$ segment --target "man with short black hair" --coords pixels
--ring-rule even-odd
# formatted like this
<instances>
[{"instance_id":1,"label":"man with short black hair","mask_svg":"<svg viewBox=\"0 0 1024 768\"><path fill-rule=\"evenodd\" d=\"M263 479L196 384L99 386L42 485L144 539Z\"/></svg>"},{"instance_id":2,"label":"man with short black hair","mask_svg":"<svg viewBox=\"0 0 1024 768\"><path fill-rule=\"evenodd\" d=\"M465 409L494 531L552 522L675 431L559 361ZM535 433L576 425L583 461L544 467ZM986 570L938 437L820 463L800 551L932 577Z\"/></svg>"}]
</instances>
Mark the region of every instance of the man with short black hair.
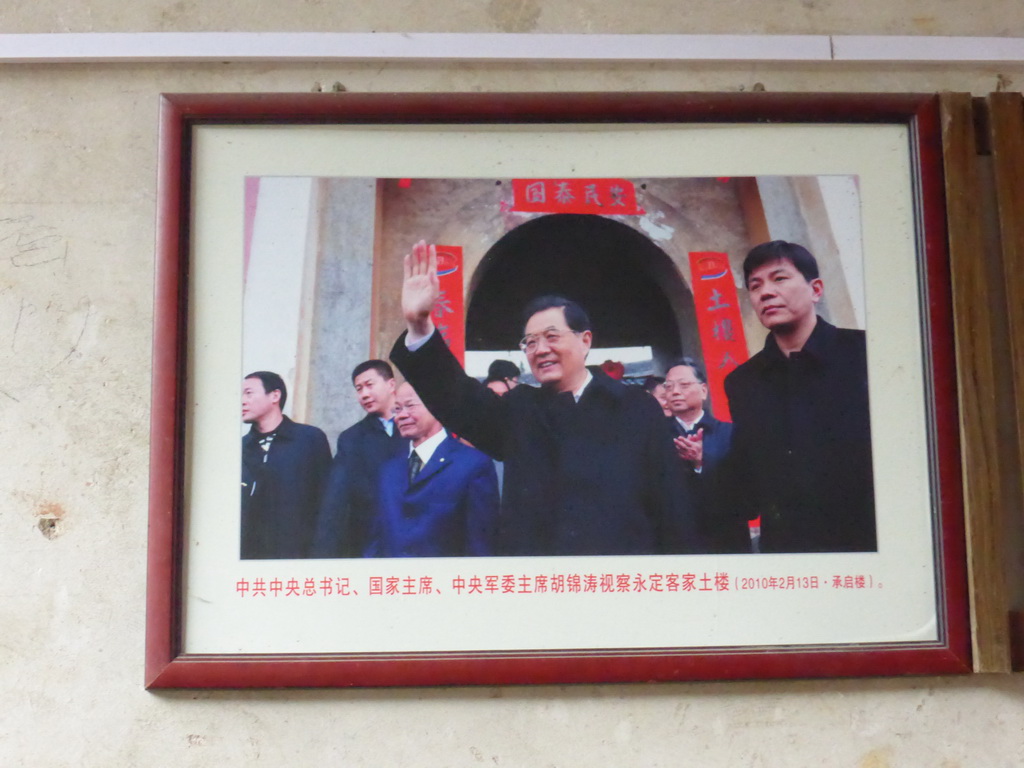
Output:
<instances>
[{"instance_id":1,"label":"man with short black hair","mask_svg":"<svg viewBox=\"0 0 1024 768\"><path fill-rule=\"evenodd\" d=\"M282 413L287 397L287 388L278 373L258 371L244 377L242 394L242 421L251 425L249 432L242 438L241 559L301 558L306 556L313 536L317 511L331 459L329 444L325 435L319 428L294 422Z\"/></svg>"},{"instance_id":2,"label":"man with short black hair","mask_svg":"<svg viewBox=\"0 0 1024 768\"><path fill-rule=\"evenodd\" d=\"M765 552L817 552L872 551L877 550L865 334L860 330L836 328L817 315L816 308L825 290L814 256L801 245L774 240L754 247L743 262L744 277L752 306L769 333L763 349L733 371L724 382L734 426L728 469L733 508L747 518L761 517L760 551Z\"/></svg>"},{"instance_id":3,"label":"man with short black hair","mask_svg":"<svg viewBox=\"0 0 1024 768\"><path fill-rule=\"evenodd\" d=\"M392 414L396 387L392 367L384 360L372 359L358 364L352 371L351 379L359 403L366 413L364 418L341 433L337 440L337 448L318 518L312 557L361 557L369 544L372 526L377 512L377 480L381 464L400 452L407 443L395 428Z\"/></svg>"},{"instance_id":4,"label":"man with short black hair","mask_svg":"<svg viewBox=\"0 0 1024 768\"><path fill-rule=\"evenodd\" d=\"M545 296L531 302L524 312L524 336L520 344L540 388L520 386L500 397L466 374L433 327L430 314L439 293L435 248L421 241L406 258L402 304L408 330L396 343L390 356L444 425L505 465L500 538L504 555L597 555L684 552L695 545L691 511L671 444L665 437L664 417L656 403L639 387L628 387L584 363L593 337L588 316L578 304L563 297Z\"/></svg>"},{"instance_id":5,"label":"man with short black hair","mask_svg":"<svg viewBox=\"0 0 1024 768\"><path fill-rule=\"evenodd\" d=\"M498 359L491 362L488 368L487 376L484 383L499 382L506 384L506 391L511 390L519 384L520 371L517 365L509 360Z\"/></svg>"}]
</instances>

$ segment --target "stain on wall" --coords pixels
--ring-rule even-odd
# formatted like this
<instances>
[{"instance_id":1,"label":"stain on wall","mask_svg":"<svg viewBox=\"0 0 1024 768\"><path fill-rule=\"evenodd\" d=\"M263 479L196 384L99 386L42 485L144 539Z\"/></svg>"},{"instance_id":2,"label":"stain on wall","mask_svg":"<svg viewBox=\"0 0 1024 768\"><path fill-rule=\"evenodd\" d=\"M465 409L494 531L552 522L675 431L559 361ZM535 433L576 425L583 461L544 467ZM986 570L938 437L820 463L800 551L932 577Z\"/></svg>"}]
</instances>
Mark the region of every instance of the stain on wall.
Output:
<instances>
[{"instance_id":1,"label":"stain on wall","mask_svg":"<svg viewBox=\"0 0 1024 768\"><path fill-rule=\"evenodd\" d=\"M35 513L38 518L37 526L45 538L49 539L55 539L63 533L63 523L66 513L65 509L60 504L48 501L39 503L35 509Z\"/></svg>"}]
</instances>

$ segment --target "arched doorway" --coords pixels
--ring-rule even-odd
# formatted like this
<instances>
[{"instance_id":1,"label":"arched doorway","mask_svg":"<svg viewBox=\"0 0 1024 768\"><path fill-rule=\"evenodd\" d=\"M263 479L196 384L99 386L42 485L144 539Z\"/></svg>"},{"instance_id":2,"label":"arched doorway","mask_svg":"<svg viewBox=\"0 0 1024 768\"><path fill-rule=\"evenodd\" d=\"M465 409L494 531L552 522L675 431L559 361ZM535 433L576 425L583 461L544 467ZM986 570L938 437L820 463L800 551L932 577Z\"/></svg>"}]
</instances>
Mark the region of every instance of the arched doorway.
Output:
<instances>
[{"instance_id":1,"label":"arched doorway","mask_svg":"<svg viewBox=\"0 0 1024 768\"><path fill-rule=\"evenodd\" d=\"M665 365L682 354L701 357L692 294L671 259L645 235L617 221L597 215L557 214L532 219L507 233L490 248L471 278L466 324L467 350L514 350L523 330L522 307L535 296L558 293L579 302L592 317L595 347L651 346L656 368L663 371Z\"/></svg>"}]
</instances>

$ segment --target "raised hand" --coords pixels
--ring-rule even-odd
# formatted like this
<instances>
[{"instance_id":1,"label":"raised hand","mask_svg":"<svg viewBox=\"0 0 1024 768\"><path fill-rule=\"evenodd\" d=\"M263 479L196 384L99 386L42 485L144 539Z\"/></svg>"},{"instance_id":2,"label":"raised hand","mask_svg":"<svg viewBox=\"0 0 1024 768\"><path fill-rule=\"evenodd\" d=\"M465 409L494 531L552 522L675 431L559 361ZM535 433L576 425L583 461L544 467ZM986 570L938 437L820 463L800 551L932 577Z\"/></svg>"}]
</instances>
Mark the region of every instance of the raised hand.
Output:
<instances>
[{"instance_id":1,"label":"raised hand","mask_svg":"<svg viewBox=\"0 0 1024 768\"><path fill-rule=\"evenodd\" d=\"M437 260L436 247L421 240L413 246L412 252L404 257L404 278L402 292L402 309L410 335L422 337L431 334L434 328L431 318L431 313L440 293L437 271Z\"/></svg>"}]
</instances>

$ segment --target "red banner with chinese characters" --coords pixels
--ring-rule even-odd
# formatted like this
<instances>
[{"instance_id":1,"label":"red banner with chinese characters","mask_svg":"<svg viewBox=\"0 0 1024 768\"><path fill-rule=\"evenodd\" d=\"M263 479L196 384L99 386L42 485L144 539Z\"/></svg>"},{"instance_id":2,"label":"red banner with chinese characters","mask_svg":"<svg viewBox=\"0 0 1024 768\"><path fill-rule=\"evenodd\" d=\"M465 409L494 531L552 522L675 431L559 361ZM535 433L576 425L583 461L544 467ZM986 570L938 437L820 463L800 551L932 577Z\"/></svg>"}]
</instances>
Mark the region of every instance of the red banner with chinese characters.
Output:
<instances>
[{"instance_id":1,"label":"red banner with chinese characters","mask_svg":"<svg viewBox=\"0 0 1024 768\"><path fill-rule=\"evenodd\" d=\"M634 184L624 179L516 179L512 180L513 198L512 210L519 212L538 213L569 213L618 215L639 215L645 212L638 207Z\"/></svg>"},{"instance_id":2,"label":"red banner with chinese characters","mask_svg":"<svg viewBox=\"0 0 1024 768\"><path fill-rule=\"evenodd\" d=\"M460 363L464 364L465 350L465 320L463 290L463 254L461 246L437 245L437 265L440 295L434 306L432 319L447 344Z\"/></svg>"},{"instance_id":3,"label":"red banner with chinese characters","mask_svg":"<svg viewBox=\"0 0 1024 768\"><path fill-rule=\"evenodd\" d=\"M689 255L697 320L707 374L710 395L714 416L721 420L730 421L730 414L724 388L724 378L736 367L747 360L748 354L736 289L727 254L716 252L691 252Z\"/></svg>"}]
</instances>

